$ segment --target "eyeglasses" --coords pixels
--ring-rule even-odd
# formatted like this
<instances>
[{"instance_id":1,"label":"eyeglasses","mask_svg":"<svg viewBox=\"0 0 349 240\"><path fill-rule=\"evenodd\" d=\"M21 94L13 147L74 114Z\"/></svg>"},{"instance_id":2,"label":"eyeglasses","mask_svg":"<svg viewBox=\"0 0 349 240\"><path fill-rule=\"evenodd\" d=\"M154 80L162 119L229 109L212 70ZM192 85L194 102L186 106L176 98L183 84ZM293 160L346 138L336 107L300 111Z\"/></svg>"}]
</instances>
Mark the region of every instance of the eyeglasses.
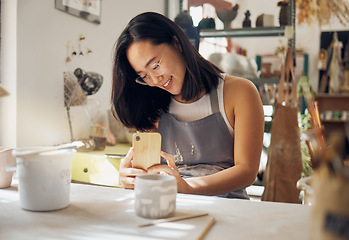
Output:
<instances>
[{"instance_id":1,"label":"eyeglasses","mask_svg":"<svg viewBox=\"0 0 349 240\"><path fill-rule=\"evenodd\" d=\"M164 72L164 67L161 67L162 58L164 53L167 46L167 42L159 61L156 63L155 63L148 67L147 72L145 75L140 75L135 79L136 83L143 85L148 85L147 82L148 81L152 81L149 75L151 75L157 77L163 74Z\"/></svg>"}]
</instances>

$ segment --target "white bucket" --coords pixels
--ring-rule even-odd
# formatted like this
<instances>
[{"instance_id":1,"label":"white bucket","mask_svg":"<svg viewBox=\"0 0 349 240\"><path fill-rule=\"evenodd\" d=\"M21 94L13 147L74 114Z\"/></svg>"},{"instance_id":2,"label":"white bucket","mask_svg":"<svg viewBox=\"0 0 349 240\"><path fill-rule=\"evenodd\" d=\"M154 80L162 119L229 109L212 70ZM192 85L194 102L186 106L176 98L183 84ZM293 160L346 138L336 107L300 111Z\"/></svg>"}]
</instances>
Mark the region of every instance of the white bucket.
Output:
<instances>
[{"instance_id":1,"label":"white bucket","mask_svg":"<svg viewBox=\"0 0 349 240\"><path fill-rule=\"evenodd\" d=\"M33 149L26 148L13 150L13 155L16 156L17 162L18 187L19 193L19 203L21 208L32 211L50 211L62 209L69 205L70 197L70 185L71 179L72 159L76 151L73 149L69 149L46 152L34 155L20 156L23 152L39 150L39 148Z\"/></svg>"}]
</instances>

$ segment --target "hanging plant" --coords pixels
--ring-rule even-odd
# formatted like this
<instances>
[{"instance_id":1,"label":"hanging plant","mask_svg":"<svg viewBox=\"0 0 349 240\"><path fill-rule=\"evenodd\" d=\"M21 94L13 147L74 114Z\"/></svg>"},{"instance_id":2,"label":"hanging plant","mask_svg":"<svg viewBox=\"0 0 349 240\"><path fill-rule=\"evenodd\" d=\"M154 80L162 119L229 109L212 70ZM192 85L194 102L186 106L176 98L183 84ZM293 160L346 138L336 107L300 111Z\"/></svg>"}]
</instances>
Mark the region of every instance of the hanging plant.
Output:
<instances>
[{"instance_id":1,"label":"hanging plant","mask_svg":"<svg viewBox=\"0 0 349 240\"><path fill-rule=\"evenodd\" d=\"M349 4L348 0L296 0L297 16L298 24L306 23L310 24L316 20L320 25L329 24L331 17L337 18L342 25L346 26L349 22Z\"/></svg>"}]
</instances>

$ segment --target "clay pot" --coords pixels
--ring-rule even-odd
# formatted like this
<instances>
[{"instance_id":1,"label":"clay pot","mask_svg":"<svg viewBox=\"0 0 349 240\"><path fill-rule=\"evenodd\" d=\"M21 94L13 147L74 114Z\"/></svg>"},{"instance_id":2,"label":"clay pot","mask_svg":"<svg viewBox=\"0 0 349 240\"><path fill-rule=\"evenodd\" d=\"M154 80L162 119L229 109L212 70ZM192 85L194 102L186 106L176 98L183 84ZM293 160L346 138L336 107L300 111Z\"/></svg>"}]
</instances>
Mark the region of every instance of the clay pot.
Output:
<instances>
[{"instance_id":1,"label":"clay pot","mask_svg":"<svg viewBox=\"0 0 349 240\"><path fill-rule=\"evenodd\" d=\"M229 29L230 27L231 22L236 18L238 11L239 6L237 3L231 10L227 9L221 9L217 11L216 12L218 18L222 21L224 25L224 29Z\"/></svg>"},{"instance_id":2,"label":"clay pot","mask_svg":"<svg viewBox=\"0 0 349 240\"><path fill-rule=\"evenodd\" d=\"M289 25L288 21L288 17L289 5L288 1L282 1L278 2L278 4L279 8L280 6L279 21L280 26L282 26Z\"/></svg>"}]
</instances>

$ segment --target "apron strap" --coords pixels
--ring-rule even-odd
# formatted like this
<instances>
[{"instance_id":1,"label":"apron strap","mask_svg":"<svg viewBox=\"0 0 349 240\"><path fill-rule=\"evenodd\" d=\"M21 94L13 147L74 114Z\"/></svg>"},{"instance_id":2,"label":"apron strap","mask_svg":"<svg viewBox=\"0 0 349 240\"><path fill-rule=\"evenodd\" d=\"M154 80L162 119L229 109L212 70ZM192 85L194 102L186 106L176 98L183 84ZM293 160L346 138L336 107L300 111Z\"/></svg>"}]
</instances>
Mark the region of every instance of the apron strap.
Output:
<instances>
[{"instance_id":1,"label":"apron strap","mask_svg":"<svg viewBox=\"0 0 349 240\"><path fill-rule=\"evenodd\" d=\"M291 83L291 91L290 95L291 99L290 98L288 102L290 102L292 107L297 106L297 86L295 82L294 73L294 62L293 55L291 49L292 48L288 48L287 62L286 69L288 87ZM291 80L289 79L290 77L291 75Z\"/></svg>"},{"instance_id":2,"label":"apron strap","mask_svg":"<svg viewBox=\"0 0 349 240\"><path fill-rule=\"evenodd\" d=\"M212 89L210 94L210 98L212 113L215 114L213 113L218 113L219 111L218 95L217 90L218 92L218 86L216 89Z\"/></svg>"},{"instance_id":3,"label":"apron strap","mask_svg":"<svg viewBox=\"0 0 349 240\"><path fill-rule=\"evenodd\" d=\"M281 77L280 80L279 84L278 91L277 103L281 103L280 104L285 101L286 105L297 106L297 87L296 85L293 70L294 72L293 65L293 56L291 48L288 48L287 51L285 62L282 67ZM290 83L291 85L291 92L290 89ZM291 76L291 81L290 78L290 74ZM285 79L285 75L286 77L286 82Z\"/></svg>"},{"instance_id":4,"label":"apron strap","mask_svg":"<svg viewBox=\"0 0 349 240\"><path fill-rule=\"evenodd\" d=\"M285 64L286 63L282 64L282 68L281 75L278 88L277 103L280 104L284 101L285 101L285 89L284 91L285 85L284 87L285 83Z\"/></svg>"}]
</instances>

